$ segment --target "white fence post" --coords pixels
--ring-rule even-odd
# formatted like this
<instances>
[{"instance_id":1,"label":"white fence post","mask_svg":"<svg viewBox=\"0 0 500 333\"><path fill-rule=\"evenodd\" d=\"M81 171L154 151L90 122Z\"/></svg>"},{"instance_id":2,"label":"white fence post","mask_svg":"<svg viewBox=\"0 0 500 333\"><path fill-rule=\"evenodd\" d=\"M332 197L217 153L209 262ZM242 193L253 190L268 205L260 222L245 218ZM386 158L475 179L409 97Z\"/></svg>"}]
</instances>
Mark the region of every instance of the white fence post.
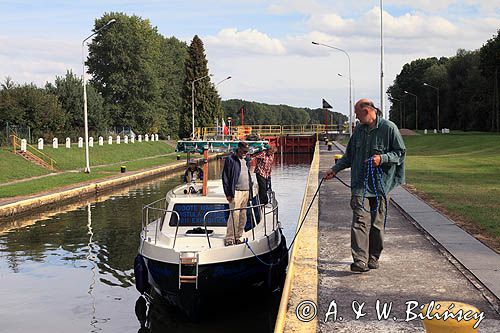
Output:
<instances>
[{"instance_id":1,"label":"white fence post","mask_svg":"<svg viewBox=\"0 0 500 333\"><path fill-rule=\"evenodd\" d=\"M148 142L149 140L149 135L147 134L145 134L145 141Z\"/></svg>"},{"instance_id":2,"label":"white fence post","mask_svg":"<svg viewBox=\"0 0 500 333\"><path fill-rule=\"evenodd\" d=\"M99 146L103 146L103 137L101 136L98 137L98 142Z\"/></svg>"},{"instance_id":3,"label":"white fence post","mask_svg":"<svg viewBox=\"0 0 500 333\"><path fill-rule=\"evenodd\" d=\"M109 136L108 139L108 144L111 145L112 145L113 140L112 136Z\"/></svg>"},{"instance_id":4,"label":"white fence post","mask_svg":"<svg viewBox=\"0 0 500 333\"><path fill-rule=\"evenodd\" d=\"M89 147L93 147L94 143L93 137L89 137Z\"/></svg>"},{"instance_id":5,"label":"white fence post","mask_svg":"<svg viewBox=\"0 0 500 333\"><path fill-rule=\"evenodd\" d=\"M131 143L134 143L135 141L135 136L133 135L131 135L130 140Z\"/></svg>"},{"instance_id":6,"label":"white fence post","mask_svg":"<svg viewBox=\"0 0 500 333\"><path fill-rule=\"evenodd\" d=\"M53 138L53 148L56 149L58 148L58 138Z\"/></svg>"},{"instance_id":7,"label":"white fence post","mask_svg":"<svg viewBox=\"0 0 500 333\"><path fill-rule=\"evenodd\" d=\"M27 148L27 140L25 139L21 139L21 152L26 152Z\"/></svg>"},{"instance_id":8,"label":"white fence post","mask_svg":"<svg viewBox=\"0 0 500 333\"><path fill-rule=\"evenodd\" d=\"M65 143L66 148L69 148L67 149L71 148L71 139L68 137L67 136Z\"/></svg>"},{"instance_id":9,"label":"white fence post","mask_svg":"<svg viewBox=\"0 0 500 333\"><path fill-rule=\"evenodd\" d=\"M142 135L138 135L138 142L142 142Z\"/></svg>"},{"instance_id":10,"label":"white fence post","mask_svg":"<svg viewBox=\"0 0 500 333\"><path fill-rule=\"evenodd\" d=\"M128 144L128 137L126 134L124 137L124 143L127 144Z\"/></svg>"},{"instance_id":11,"label":"white fence post","mask_svg":"<svg viewBox=\"0 0 500 333\"><path fill-rule=\"evenodd\" d=\"M119 135L117 135L116 140L116 144L120 144L121 139Z\"/></svg>"},{"instance_id":12,"label":"white fence post","mask_svg":"<svg viewBox=\"0 0 500 333\"><path fill-rule=\"evenodd\" d=\"M83 148L83 139L84 138L80 137L78 139L78 148Z\"/></svg>"},{"instance_id":13,"label":"white fence post","mask_svg":"<svg viewBox=\"0 0 500 333\"><path fill-rule=\"evenodd\" d=\"M38 148L39 150L43 150L44 142L43 138L39 138L38 141Z\"/></svg>"}]
</instances>

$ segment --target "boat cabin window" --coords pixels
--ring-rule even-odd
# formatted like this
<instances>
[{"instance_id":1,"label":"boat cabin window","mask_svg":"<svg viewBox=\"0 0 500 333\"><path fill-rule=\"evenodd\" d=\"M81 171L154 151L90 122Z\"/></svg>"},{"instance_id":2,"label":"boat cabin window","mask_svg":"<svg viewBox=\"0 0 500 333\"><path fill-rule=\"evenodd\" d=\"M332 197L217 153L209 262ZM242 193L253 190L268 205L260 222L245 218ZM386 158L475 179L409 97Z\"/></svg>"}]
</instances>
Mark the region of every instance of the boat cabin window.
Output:
<instances>
[{"instance_id":1,"label":"boat cabin window","mask_svg":"<svg viewBox=\"0 0 500 333\"><path fill-rule=\"evenodd\" d=\"M179 226L189 227L194 226L204 226L204 218L206 213L212 211L219 211L217 212L211 213L206 216L206 222L207 226L217 227L218 226L226 226L229 215L229 211L224 211L220 212L219 210L229 210L229 204L209 204L189 203L184 204L175 204L172 210L179 214L180 221ZM169 226L177 226L177 214L172 214L170 219Z\"/></svg>"}]
</instances>

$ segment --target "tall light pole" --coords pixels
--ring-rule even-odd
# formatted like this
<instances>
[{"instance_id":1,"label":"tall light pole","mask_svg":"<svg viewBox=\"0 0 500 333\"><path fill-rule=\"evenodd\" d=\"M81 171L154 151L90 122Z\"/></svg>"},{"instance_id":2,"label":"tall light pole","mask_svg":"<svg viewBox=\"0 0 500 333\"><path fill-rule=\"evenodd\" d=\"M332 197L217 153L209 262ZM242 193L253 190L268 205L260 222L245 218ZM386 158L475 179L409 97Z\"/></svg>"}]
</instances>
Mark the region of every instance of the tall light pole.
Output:
<instances>
[{"instance_id":1,"label":"tall light pole","mask_svg":"<svg viewBox=\"0 0 500 333\"><path fill-rule=\"evenodd\" d=\"M342 52L347 56L348 62L349 87L349 135L352 136L352 122L353 118L352 113L353 113L352 102L352 88L351 83L352 85L351 74L351 62L349 54L344 50L336 47L321 43L315 42L313 40L312 44L326 47L337 50Z\"/></svg>"},{"instance_id":2,"label":"tall light pole","mask_svg":"<svg viewBox=\"0 0 500 333\"><path fill-rule=\"evenodd\" d=\"M417 95L416 95L405 90L404 93L407 94L411 95L415 97L415 109L416 114L415 125L415 130L418 130L418 99Z\"/></svg>"},{"instance_id":3,"label":"tall light pole","mask_svg":"<svg viewBox=\"0 0 500 333\"><path fill-rule=\"evenodd\" d=\"M194 104L195 86L195 82L199 81L208 77L210 77L214 75L212 74L208 74L204 76L191 81L192 89L192 138L194 138L195 130L194 109Z\"/></svg>"},{"instance_id":4,"label":"tall light pole","mask_svg":"<svg viewBox=\"0 0 500 333\"><path fill-rule=\"evenodd\" d=\"M439 100L439 88L426 83L423 83L424 86L427 86L432 88L436 90L437 92L437 130L439 133L440 127L439 119L440 115Z\"/></svg>"},{"instance_id":5,"label":"tall light pole","mask_svg":"<svg viewBox=\"0 0 500 333\"><path fill-rule=\"evenodd\" d=\"M83 89L84 109L84 121L85 143L85 160L86 162L85 173L90 173L89 151L88 136L88 123L87 100L86 86L85 73L85 64L84 49L85 41L92 37L108 26L116 21L115 19L111 19L103 26L82 41L82 65L83 69L82 76Z\"/></svg>"},{"instance_id":6,"label":"tall light pole","mask_svg":"<svg viewBox=\"0 0 500 333\"><path fill-rule=\"evenodd\" d=\"M355 93L355 87L354 82L351 78L350 82L352 89L352 100L356 100ZM341 77L348 79L341 73L337 73L338 76Z\"/></svg>"},{"instance_id":7,"label":"tall light pole","mask_svg":"<svg viewBox=\"0 0 500 333\"><path fill-rule=\"evenodd\" d=\"M215 84L215 88L216 87L223 82L232 78L233 77L229 76L227 77L224 79L223 79L217 83Z\"/></svg>"},{"instance_id":8,"label":"tall light pole","mask_svg":"<svg viewBox=\"0 0 500 333\"><path fill-rule=\"evenodd\" d=\"M384 57L383 36L383 0L380 0L380 51L381 55L380 68L380 109L383 115L385 115L385 119L388 119L388 115L384 113Z\"/></svg>"}]
</instances>

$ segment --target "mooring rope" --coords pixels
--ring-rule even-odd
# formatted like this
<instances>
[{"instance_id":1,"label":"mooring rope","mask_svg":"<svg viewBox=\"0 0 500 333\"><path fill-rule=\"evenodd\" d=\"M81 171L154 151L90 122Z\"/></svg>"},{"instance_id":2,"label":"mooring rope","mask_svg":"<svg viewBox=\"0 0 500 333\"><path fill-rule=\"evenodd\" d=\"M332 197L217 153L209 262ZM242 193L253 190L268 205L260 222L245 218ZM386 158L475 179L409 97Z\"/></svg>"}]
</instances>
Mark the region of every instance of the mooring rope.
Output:
<instances>
[{"instance_id":1,"label":"mooring rope","mask_svg":"<svg viewBox=\"0 0 500 333\"><path fill-rule=\"evenodd\" d=\"M384 225L384 229L386 228L387 216L387 198L382 179L382 170L380 166L374 167L373 164L373 156L367 160L367 167L364 179L364 189L362 201L362 209L369 213L375 213L379 208L380 203L376 184L378 179L380 185L382 194L385 204ZM287 249L286 254L287 256L294 243L298 234L302 227L316 197L325 178L322 178L315 193L314 194L308 207L290 244ZM371 181L375 193L376 203L376 209L366 210L364 206L369 181ZM271 266L278 264L281 260L283 256L278 259L277 263L266 263L257 255L248 243L248 240L245 240L245 244L256 258L264 265ZM341 179L336 176L334 178L338 179L342 184L351 189L351 186L346 183Z\"/></svg>"}]
</instances>

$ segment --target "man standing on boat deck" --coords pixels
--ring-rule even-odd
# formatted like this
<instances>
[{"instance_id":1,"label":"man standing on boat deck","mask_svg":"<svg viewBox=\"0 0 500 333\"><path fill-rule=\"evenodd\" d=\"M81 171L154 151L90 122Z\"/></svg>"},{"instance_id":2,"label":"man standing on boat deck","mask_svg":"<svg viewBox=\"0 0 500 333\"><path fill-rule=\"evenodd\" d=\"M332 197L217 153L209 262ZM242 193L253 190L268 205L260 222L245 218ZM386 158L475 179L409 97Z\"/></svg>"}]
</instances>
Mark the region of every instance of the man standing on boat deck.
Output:
<instances>
[{"instance_id":1,"label":"man standing on boat deck","mask_svg":"<svg viewBox=\"0 0 500 333\"><path fill-rule=\"evenodd\" d=\"M354 262L350 266L351 271L362 272L379 268L379 258L383 248L384 222L390 190L405 182L404 164L406 148L401 135L397 127L393 122L383 119L381 112L374 106L373 102L367 99L361 99L355 105L355 113L360 122L356 127L354 132L348 143L345 153L341 159L325 173L324 179L331 179L341 170L351 167L351 200L350 205L353 212L351 231L351 249ZM377 170L372 170L376 181L375 189L372 182L370 173L368 177L369 181L365 182L366 175L370 158L373 168L381 166L383 190L378 179ZM382 195L384 189L387 203ZM366 198L364 205L362 198Z\"/></svg>"},{"instance_id":2,"label":"man standing on boat deck","mask_svg":"<svg viewBox=\"0 0 500 333\"><path fill-rule=\"evenodd\" d=\"M237 151L226 158L222 175L222 179L224 192L229 203L230 214L227 224L227 230L224 244L228 246L241 243L241 237L247 220L246 213L246 209L249 198L249 193L251 184L251 180L249 164L250 160L247 156L249 149L249 145L241 140L238 144Z\"/></svg>"},{"instance_id":3,"label":"man standing on boat deck","mask_svg":"<svg viewBox=\"0 0 500 333\"><path fill-rule=\"evenodd\" d=\"M274 155L276 151L276 147L270 147L265 150L252 156L252 158L257 160L255 171L258 185L259 197L260 204L268 204L269 200L267 193L271 188L271 180L272 166L274 162Z\"/></svg>"}]
</instances>

